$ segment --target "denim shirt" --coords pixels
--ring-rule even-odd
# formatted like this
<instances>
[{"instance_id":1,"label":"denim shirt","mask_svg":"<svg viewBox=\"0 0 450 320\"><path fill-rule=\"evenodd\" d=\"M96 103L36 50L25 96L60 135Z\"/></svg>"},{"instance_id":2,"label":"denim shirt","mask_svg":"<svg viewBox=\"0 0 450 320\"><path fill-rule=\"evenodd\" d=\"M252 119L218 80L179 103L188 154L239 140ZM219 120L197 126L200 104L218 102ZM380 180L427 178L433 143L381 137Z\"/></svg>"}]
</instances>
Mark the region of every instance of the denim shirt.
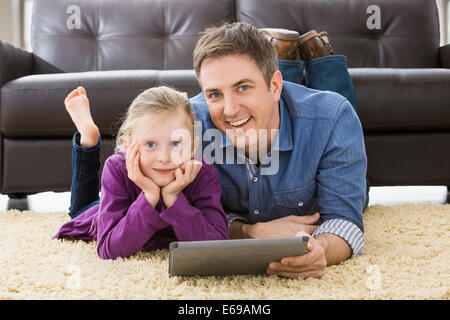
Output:
<instances>
[{"instance_id":1,"label":"denim shirt","mask_svg":"<svg viewBox=\"0 0 450 320\"><path fill-rule=\"evenodd\" d=\"M242 162L242 152L238 151L224 133L214 139L215 148L207 147L212 143L205 138L206 129L216 128L210 116L205 99L202 93L190 100L197 117L202 122L203 146L204 153L211 153L216 161L215 166L219 170L222 188L222 203L225 210L230 216L238 217L248 223L265 222L291 215L304 216L320 211L320 226L312 236L322 233L334 233L347 240L353 251L353 255L360 255L364 246L364 231L362 213L366 204L366 182L367 160L362 127L358 117L350 103L342 96L333 92L313 90L284 80L279 106L280 124L277 140L259 167L250 163L248 159ZM250 175L249 163L254 169Z\"/></svg>"}]
</instances>

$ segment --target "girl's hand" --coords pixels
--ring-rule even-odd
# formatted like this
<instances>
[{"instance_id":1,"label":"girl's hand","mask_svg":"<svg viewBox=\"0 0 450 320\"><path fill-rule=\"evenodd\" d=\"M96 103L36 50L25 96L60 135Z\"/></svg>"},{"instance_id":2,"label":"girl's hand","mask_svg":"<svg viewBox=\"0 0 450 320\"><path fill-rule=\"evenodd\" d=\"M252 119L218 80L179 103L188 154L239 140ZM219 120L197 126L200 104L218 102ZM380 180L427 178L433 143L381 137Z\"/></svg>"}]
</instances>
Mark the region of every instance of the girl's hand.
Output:
<instances>
[{"instance_id":1,"label":"girl's hand","mask_svg":"<svg viewBox=\"0 0 450 320\"><path fill-rule=\"evenodd\" d=\"M185 162L179 167L175 171L175 180L170 183L162 188L162 194L164 202L167 208L172 206L181 191L193 181L196 177L202 166L202 163L196 160L189 160Z\"/></svg>"},{"instance_id":2,"label":"girl's hand","mask_svg":"<svg viewBox=\"0 0 450 320\"><path fill-rule=\"evenodd\" d=\"M139 162L140 158L140 153L139 153L137 144L132 144L129 149L126 153L126 167L129 179L135 183L138 187L142 189L147 200L155 208L160 198L161 189L152 179L143 175L140 166Z\"/></svg>"}]
</instances>

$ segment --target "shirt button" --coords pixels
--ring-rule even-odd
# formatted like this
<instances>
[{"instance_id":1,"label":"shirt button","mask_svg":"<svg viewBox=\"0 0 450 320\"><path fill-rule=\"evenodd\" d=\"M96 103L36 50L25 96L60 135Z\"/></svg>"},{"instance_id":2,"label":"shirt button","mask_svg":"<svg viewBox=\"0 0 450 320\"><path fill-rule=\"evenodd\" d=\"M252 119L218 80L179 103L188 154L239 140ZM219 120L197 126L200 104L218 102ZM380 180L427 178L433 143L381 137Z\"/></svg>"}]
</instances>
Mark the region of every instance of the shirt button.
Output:
<instances>
[{"instance_id":1,"label":"shirt button","mask_svg":"<svg viewBox=\"0 0 450 320\"><path fill-rule=\"evenodd\" d=\"M253 180L253 182L257 182L258 181L258 177L254 177Z\"/></svg>"},{"instance_id":2,"label":"shirt button","mask_svg":"<svg viewBox=\"0 0 450 320\"><path fill-rule=\"evenodd\" d=\"M301 201L299 201L298 204L299 207L303 206L304 203Z\"/></svg>"},{"instance_id":3,"label":"shirt button","mask_svg":"<svg viewBox=\"0 0 450 320\"><path fill-rule=\"evenodd\" d=\"M252 212L256 215L259 214L259 210L257 209L256 209Z\"/></svg>"}]
</instances>

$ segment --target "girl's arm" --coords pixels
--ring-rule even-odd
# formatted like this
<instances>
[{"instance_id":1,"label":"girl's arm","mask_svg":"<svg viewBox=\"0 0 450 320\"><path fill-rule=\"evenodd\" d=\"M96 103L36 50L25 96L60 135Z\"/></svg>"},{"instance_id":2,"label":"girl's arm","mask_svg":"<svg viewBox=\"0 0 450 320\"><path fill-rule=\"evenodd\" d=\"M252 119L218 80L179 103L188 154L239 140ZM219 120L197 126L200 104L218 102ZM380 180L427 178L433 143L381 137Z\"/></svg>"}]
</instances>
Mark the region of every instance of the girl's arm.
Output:
<instances>
[{"instance_id":1,"label":"girl's arm","mask_svg":"<svg viewBox=\"0 0 450 320\"><path fill-rule=\"evenodd\" d=\"M192 183L187 187L185 193L181 192L172 206L162 211L160 215L161 219L171 225L178 240L183 241L220 240L228 239L228 225L226 215L222 207L221 200L221 188L219 174L216 168L203 162L202 168ZM192 200L189 202L185 195L189 195Z\"/></svg>"},{"instance_id":2,"label":"girl's arm","mask_svg":"<svg viewBox=\"0 0 450 320\"><path fill-rule=\"evenodd\" d=\"M140 251L146 242L158 231L167 227L168 223L161 219L159 214L151 204L147 201L143 192L134 200L135 185L128 179L125 167L125 161L121 162L116 160L121 156L117 155L108 159L105 164L102 175L102 184L97 229L97 251L99 256L103 259L115 259L118 257L128 257L135 254Z\"/></svg>"}]
</instances>

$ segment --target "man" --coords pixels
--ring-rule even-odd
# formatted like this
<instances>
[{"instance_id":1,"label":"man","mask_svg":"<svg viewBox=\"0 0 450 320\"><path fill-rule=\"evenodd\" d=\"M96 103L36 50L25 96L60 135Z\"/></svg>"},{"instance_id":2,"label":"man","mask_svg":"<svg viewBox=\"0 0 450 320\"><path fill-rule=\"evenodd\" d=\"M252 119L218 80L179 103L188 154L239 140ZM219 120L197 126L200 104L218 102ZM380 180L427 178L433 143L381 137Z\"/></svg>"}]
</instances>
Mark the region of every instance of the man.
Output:
<instances>
[{"instance_id":1,"label":"man","mask_svg":"<svg viewBox=\"0 0 450 320\"><path fill-rule=\"evenodd\" d=\"M223 206L228 213L230 238L255 238L288 237L306 233L311 235L307 253L302 256L285 258L268 266L267 273L294 278L321 277L327 265L337 264L351 256L360 255L364 245L362 212L367 205L366 180L367 161L361 124L351 103L341 95L331 92L314 90L289 82L283 82L282 75L277 66L278 53L266 38L268 33L244 23L239 22L205 30L194 51L194 67L203 92L190 100L202 124L204 132L217 127L223 134L219 159L233 159L216 164L221 176ZM318 57L310 61L310 68L319 65L322 60L328 60L338 69L344 67L345 73L331 69L326 71L350 88L347 93L353 94L350 78L346 69L345 56ZM273 174L260 174L269 165L274 153L278 171ZM328 78L312 74L311 78L326 84ZM245 164L235 164L240 154ZM321 226L314 226L320 218ZM330 86L337 85L328 79ZM268 152L261 155L261 148ZM249 150L257 150L252 155Z\"/></svg>"}]
</instances>

